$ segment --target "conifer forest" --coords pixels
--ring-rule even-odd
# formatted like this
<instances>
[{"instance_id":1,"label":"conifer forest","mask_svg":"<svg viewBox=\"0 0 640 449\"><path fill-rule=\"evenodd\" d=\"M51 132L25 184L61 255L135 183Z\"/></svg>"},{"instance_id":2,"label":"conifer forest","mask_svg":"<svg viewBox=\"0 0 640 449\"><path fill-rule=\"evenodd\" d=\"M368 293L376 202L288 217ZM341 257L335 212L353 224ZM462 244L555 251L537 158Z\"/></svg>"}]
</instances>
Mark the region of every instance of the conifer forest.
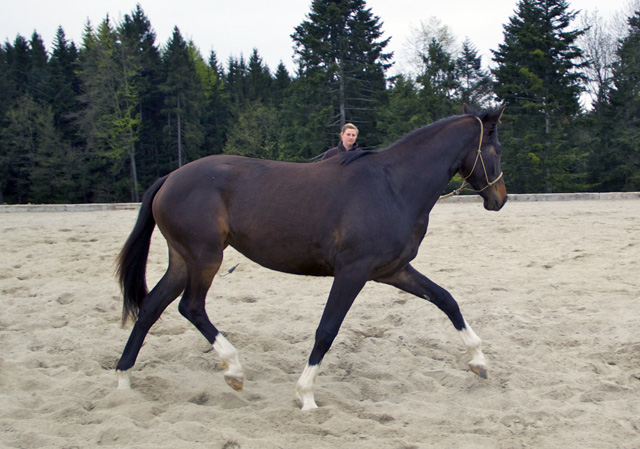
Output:
<instances>
[{"instance_id":1,"label":"conifer forest","mask_svg":"<svg viewBox=\"0 0 640 449\"><path fill-rule=\"evenodd\" d=\"M292 53L281 55L284 60L294 59L293 74L282 64L268 68L260 54L259 43L249 54L220 61L214 51L206 55L176 27L167 41L158 43L154 29L140 4L117 23L107 17L96 26L87 23L80 43L68 40L61 25L52 43L45 43L37 32L0 44L0 203L74 203L139 201L146 188L156 179L189 162L211 154L229 154L313 164L325 150L338 144L340 125L351 121L360 129L359 148L380 150L410 131L451 115L461 114L464 102L480 111L506 103L500 131L504 175L509 193L640 191L640 0L630 3L615 25L593 13L586 18L564 0L514 0L514 13L503 26L503 41L491 50L491 61L484 60L470 39L459 43L447 26L434 21L418 33L410 73L402 73L394 67L397 58L386 48L392 36L385 35L384 20L362 0L312 0L304 20L290 30Z\"/></svg>"}]
</instances>

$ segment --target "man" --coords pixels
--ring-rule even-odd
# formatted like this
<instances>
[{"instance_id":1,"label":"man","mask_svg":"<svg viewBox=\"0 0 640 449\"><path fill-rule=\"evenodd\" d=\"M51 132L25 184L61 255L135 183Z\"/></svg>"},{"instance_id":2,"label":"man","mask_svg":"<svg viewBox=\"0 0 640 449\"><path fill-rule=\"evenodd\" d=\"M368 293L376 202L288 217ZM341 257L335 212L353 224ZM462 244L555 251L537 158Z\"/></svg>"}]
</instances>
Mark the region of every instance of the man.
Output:
<instances>
[{"instance_id":1,"label":"man","mask_svg":"<svg viewBox=\"0 0 640 449\"><path fill-rule=\"evenodd\" d=\"M356 140L358 136L358 128L351 123L348 123L343 126L340 134L341 140L339 144L335 147L328 150L323 154L322 161L336 155L344 152L349 151L358 150Z\"/></svg>"}]
</instances>

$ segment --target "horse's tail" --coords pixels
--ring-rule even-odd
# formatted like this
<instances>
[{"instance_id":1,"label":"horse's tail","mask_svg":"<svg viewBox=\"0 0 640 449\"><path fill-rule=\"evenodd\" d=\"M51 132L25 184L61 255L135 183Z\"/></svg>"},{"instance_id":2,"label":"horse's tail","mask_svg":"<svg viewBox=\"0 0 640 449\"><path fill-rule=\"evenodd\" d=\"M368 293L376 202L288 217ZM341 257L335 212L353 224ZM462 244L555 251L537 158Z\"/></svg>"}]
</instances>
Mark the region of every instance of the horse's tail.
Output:
<instances>
[{"instance_id":1,"label":"horse's tail","mask_svg":"<svg viewBox=\"0 0 640 449\"><path fill-rule=\"evenodd\" d=\"M144 298L148 293L146 278L146 265L150 247L151 237L155 227L155 220L152 213L152 204L154 197L166 180L167 176L157 180L144 194L136 224L124 245L117 259L116 275L119 281L123 295L122 325L125 325L129 316L135 321Z\"/></svg>"}]
</instances>

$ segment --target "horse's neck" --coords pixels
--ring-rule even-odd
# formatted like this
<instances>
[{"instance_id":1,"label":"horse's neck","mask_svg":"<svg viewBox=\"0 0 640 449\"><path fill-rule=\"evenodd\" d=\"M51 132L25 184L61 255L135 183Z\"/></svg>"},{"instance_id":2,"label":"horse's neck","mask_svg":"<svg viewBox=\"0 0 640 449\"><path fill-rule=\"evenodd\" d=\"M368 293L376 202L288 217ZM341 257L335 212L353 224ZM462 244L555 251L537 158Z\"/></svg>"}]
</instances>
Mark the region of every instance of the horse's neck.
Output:
<instances>
[{"instance_id":1,"label":"horse's neck","mask_svg":"<svg viewBox=\"0 0 640 449\"><path fill-rule=\"evenodd\" d=\"M394 181L405 197L422 197L423 201L429 203L434 203L459 168L464 152L468 147L471 136L467 136L468 132L462 126L462 119L443 124L443 128L430 129L426 128L418 132L408 140L401 143L398 147L389 149L387 161L389 172L393 173Z\"/></svg>"}]
</instances>

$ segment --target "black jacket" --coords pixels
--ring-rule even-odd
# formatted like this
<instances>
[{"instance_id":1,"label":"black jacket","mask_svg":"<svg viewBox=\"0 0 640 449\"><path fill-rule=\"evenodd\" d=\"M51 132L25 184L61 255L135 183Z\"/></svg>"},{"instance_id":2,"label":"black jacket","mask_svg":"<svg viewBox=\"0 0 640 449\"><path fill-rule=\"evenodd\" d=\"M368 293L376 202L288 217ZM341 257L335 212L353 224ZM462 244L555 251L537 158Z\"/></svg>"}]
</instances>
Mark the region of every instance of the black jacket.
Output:
<instances>
[{"instance_id":1,"label":"black jacket","mask_svg":"<svg viewBox=\"0 0 640 449\"><path fill-rule=\"evenodd\" d=\"M341 140L338 146L337 146L330 149L326 151L323 155L321 160L324 160L344 152L358 150L357 141L354 145L351 149L352 150L346 150Z\"/></svg>"}]
</instances>

